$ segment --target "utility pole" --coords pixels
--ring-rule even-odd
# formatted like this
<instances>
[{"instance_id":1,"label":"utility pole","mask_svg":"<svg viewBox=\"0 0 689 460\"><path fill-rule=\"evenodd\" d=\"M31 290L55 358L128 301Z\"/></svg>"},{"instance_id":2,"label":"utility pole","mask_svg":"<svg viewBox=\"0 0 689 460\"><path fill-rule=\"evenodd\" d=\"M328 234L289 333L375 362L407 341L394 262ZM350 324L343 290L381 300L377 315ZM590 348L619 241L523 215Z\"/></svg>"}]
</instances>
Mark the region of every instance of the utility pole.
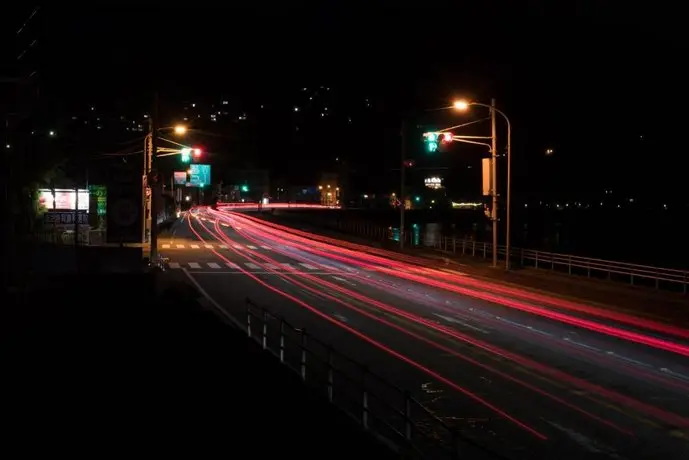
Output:
<instances>
[{"instance_id":1,"label":"utility pole","mask_svg":"<svg viewBox=\"0 0 689 460\"><path fill-rule=\"evenodd\" d=\"M400 168L400 225L399 233L400 249L404 249L404 243L405 235L404 231L405 223L405 174L406 152L406 121L403 120L401 124L400 137L401 144L400 151L401 155Z\"/></svg>"},{"instance_id":2,"label":"utility pole","mask_svg":"<svg viewBox=\"0 0 689 460\"><path fill-rule=\"evenodd\" d=\"M497 260L498 250L498 206L497 183L497 144L496 121L496 112L495 108L496 104L495 98L491 98L490 112L491 120L491 156L492 166L491 170L492 180L492 209L491 213L492 223L492 266L497 268L498 264Z\"/></svg>"},{"instance_id":3,"label":"utility pole","mask_svg":"<svg viewBox=\"0 0 689 460\"><path fill-rule=\"evenodd\" d=\"M158 180L153 180L151 184L151 226L150 249L150 260L153 261L157 258L157 251L158 229L157 225L158 207L160 200L160 184ZM156 176L159 172L154 168L156 160L158 139L158 99L158 94L157 90L154 94L153 108L150 125L151 127L151 139L150 164L149 162L151 176Z\"/></svg>"}]
</instances>

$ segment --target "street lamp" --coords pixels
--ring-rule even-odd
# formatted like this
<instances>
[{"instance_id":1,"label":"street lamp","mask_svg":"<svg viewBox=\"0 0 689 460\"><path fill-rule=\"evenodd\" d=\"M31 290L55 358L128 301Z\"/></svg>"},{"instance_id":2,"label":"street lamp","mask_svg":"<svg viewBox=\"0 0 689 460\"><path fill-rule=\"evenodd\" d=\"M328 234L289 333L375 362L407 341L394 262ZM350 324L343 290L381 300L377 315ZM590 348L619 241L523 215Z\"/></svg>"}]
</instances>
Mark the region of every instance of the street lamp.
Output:
<instances>
[{"instance_id":1,"label":"street lamp","mask_svg":"<svg viewBox=\"0 0 689 460\"><path fill-rule=\"evenodd\" d=\"M187 130L187 127L183 125L176 125L174 128L174 133L178 135L182 135L186 134Z\"/></svg>"},{"instance_id":2,"label":"street lamp","mask_svg":"<svg viewBox=\"0 0 689 460\"><path fill-rule=\"evenodd\" d=\"M506 122L507 126L507 191L506 214L506 258L505 267L508 271L510 267L510 262L511 240L510 236L511 198L511 122L505 113L495 107L495 101L493 98L490 105L473 101L457 100L453 103L453 107L460 111L467 111L470 106L479 106L489 108L491 112L492 148L493 165L492 169L493 181L494 230L493 235L493 265L497 267L497 194L496 190L497 184L496 161L496 142L495 113L500 114Z\"/></svg>"}]
</instances>

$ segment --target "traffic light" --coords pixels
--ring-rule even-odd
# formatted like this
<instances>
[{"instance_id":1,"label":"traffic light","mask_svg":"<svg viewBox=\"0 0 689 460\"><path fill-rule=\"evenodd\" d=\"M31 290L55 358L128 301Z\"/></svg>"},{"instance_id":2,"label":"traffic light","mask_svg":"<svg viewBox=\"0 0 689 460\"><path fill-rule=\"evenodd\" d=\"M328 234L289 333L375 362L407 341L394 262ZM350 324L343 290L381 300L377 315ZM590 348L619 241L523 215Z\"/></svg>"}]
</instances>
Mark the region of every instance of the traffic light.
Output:
<instances>
[{"instance_id":1,"label":"traffic light","mask_svg":"<svg viewBox=\"0 0 689 460\"><path fill-rule=\"evenodd\" d=\"M452 133L448 132L446 132L442 134L442 142L447 143L452 142L453 138L453 137Z\"/></svg>"},{"instance_id":2,"label":"traffic light","mask_svg":"<svg viewBox=\"0 0 689 460\"><path fill-rule=\"evenodd\" d=\"M435 132L424 133L425 142L427 151L431 153L436 152L438 148L438 142L439 134Z\"/></svg>"},{"instance_id":3,"label":"traffic light","mask_svg":"<svg viewBox=\"0 0 689 460\"><path fill-rule=\"evenodd\" d=\"M203 152L201 148L200 147L196 147L194 148L193 149L193 154L195 158L199 158L202 154Z\"/></svg>"},{"instance_id":4,"label":"traffic light","mask_svg":"<svg viewBox=\"0 0 689 460\"><path fill-rule=\"evenodd\" d=\"M244 184L245 185L242 185L240 189L241 189L242 192L248 192L249 190L249 189L248 185Z\"/></svg>"},{"instance_id":5,"label":"traffic light","mask_svg":"<svg viewBox=\"0 0 689 460\"><path fill-rule=\"evenodd\" d=\"M420 202L421 198L420 196L415 196L414 200L416 201L414 202Z\"/></svg>"},{"instance_id":6,"label":"traffic light","mask_svg":"<svg viewBox=\"0 0 689 460\"><path fill-rule=\"evenodd\" d=\"M188 148L182 148L181 151L181 162L186 163L190 162L191 158L191 153L192 149Z\"/></svg>"}]
</instances>

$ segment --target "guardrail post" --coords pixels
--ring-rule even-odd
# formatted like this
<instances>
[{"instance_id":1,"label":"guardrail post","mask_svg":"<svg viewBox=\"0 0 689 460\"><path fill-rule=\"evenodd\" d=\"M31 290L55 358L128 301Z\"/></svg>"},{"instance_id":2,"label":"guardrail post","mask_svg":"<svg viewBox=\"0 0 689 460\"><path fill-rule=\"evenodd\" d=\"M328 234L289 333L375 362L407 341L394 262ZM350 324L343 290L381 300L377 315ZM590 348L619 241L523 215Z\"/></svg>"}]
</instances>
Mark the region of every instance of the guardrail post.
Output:
<instances>
[{"instance_id":1,"label":"guardrail post","mask_svg":"<svg viewBox=\"0 0 689 460\"><path fill-rule=\"evenodd\" d=\"M538 251L535 251L535 268L538 269L538 264L539 260L538 255L539 255Z\"/></svg>"},{"instance_id":2,"label":"guardrail post","mask_svg":"<svg viewBox=\"0 0 689 460\"><path fill-rule=\"evenodd\" d=\"M453 458L458 460L462 458L461 451L461 438L459 434L458 430L453 430L454 445L453 454Z\"/></svg>"},{"instance_id":3,"label":"guardrail post","mask_svg":"<svg viewBox=\"0 0 689 460\"><path fill-rule=\"evenodd\" d=\"M476 252L476 241L472 241L472 256L475 256Z\"/></svg>"},{"instance_id":4,"label":"guardrail post","mask_svg":"<svg viewBox=\"0 0 689 460\"><path fill-rule=\"evenodd\" d=\"M483 245L483 258L485 259L487 256L487 243L484 242Z\"/></svg>"},{"instance_id":5,"label":"guardrail post","mask_svg":"<svg viewBox=\"0 0 689 460\"><path fill-rule=\"evenodd\" d=\"M404 411L404 417L405 429L404 433L406 441L411 441L412 437L412 433L411 410L411 399L409 394L406 390L404 393L404 402L405 406Z\"/></svg>"},{"instance_id":6,"label":"guardrail post","mask_svg":"<svg viewBox=\"0 0 689 460\"><path fill-rule=\"evenodd\" d=\"M246 307L247 317L247 333L248 337L252 338L251 329L251 316L250 307L248 303L247 304L247 309Z\"/></svg>"},{"instance_id":7,"label":"guardrail post","mask_svg":"<svg viewBox=\"0 0 689 460\"><path fill-rule=\"evenodd\" d=\"M306 381L306 361L307 363L306 349L307 339L306 334L306 330L302 328L301 333L301 350L300 367L302 380Z\"/></svg>"},{"instance_id":8,"label":"guardrail post","mask_svg":"<svg viewBox=\"0 0 689 460\"><path fill-rule=\"evenodd\" d=\"M453 245L453 253L456 253L456 239L453 235L452 239Z\"/></svg>"},{"instance_id":9,"label":"guardrail post","mask_svg":"<svg viewBox=\"0 0 689 460\"><path fill-rule=\"evenodd\" d=\"M462 242L462 255L465 255L466 245L466 240L463 239Z\"/></svg>"},{"instance_id":10,"label":"guardrail post","mask_svg":"<svg viewBox=\"0 0 689 460\"><path fill-rule=\"evenodd\" d=\"M368 430L369 426L368 419L369 412L368 401L368 392L366 388L366 381L367 367L362 365L362 425L364 429Z\"/></svg>"},{"instance_id":11,"label":"guardrail post","mask_svg":"<svg viewBox=\"0 0 689 460\"><path fill-rule=\"evenodd\" d=\"M327 374L328 383L327 381L328 387L328 396L329 402L333 403L334 395L334 381L333 356L332 347L329 345L327 349L328 375Z\"/></svg>"},{"instance_id":12,"label":"guardrail post","mask_svg":"<svg viewBox=\"0 0 689 460\"><path fill-rule=\"evenodd\" d=\"M284 363L285 347L284 323L284 318L280 318L280 334L279 351L279 355L281 363Z\"/></svg>"},{"instance_id":13,"label":"guardrail post","mask_svg":"<svg viewBox=\"0 0 689 460\"><path fill-rule=\"evenodd\" d=\"M263 317L262 336L262 348L265 350L267 347L267 328L268 318L268 314L264 309L263 313Z\"/></svg>"},{"instance_id":14,"label":"guardrail post","mask_svg":"<svg viewBox=\"0 0 689 460\"><path fill-rule=\"evenodd\" d=\"M524 265L524 249L522 248L520 248L520 266L523 267Z\"/></svg>"},{"instance_id":15,"label":"guardrail post","mask_svg":"<svg viewBox=\"0 0 689 460\"><path fill-rule=\"evenodd\" d=\"M571 275L572 273L572 257L573 256L569 255L568 260L568 274Z\"/></svg>"}]
</instances>

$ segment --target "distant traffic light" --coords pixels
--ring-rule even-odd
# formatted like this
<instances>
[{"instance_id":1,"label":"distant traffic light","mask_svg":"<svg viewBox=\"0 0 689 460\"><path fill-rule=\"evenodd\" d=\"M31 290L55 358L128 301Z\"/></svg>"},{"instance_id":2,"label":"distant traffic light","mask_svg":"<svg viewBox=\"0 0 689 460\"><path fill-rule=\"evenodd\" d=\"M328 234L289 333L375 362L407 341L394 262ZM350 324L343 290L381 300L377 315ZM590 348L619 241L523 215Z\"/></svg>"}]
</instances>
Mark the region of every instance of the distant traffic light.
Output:
<instances>
[{"instance_id":1,"label":"distant traffic light","mask_svg":"<svg viewBox=\"0 0 689 460\"><path fill-rule=\"evenodd\" d=\"M241 186L241 191L244 192L248 192L249 190L249 186L245 184Z\"/></svg>"},{"instance_id":2,"label":"distant traffic light","mask_svg":"<svg viewBox=\"0 0 689 460\"><path fill-rule=\"evenodd\" d=\"M191 153L192 149L190 148L182 148L181 151L181 161L185 163L186 163L190 162L191 158Z\"/></svg>"},{"instance_id":3,"label":"distant traffic light","mask_svg":"<svg viewBox=\"0 0 689 460\"><path fill-rule=\"evenodd\" d=\"M415 196L414 200L416 201L414 202L420 202L421 198L420 196Z\"/></svg>"},{"instance_id":4,"label":"distant traffic light","mask_svg":"<svg viewBox=\"0 0 689 460\"><path fill-rule=\"evenodd\" d=\"M428 132L423 135L425 139L426 150L431 153L436 152L438 148L438 140L439 134L435 132Z\"/></svg>"},{"instance_id":5,"label":"distant traffic light","mask_svg":"<svg viewBox=\"0 0 689 460\"><path fill-rule=\"evenodd\" d=\"M194 157L198 158L199 157L202 155L203 151L200 147L196 147L194 148L193 149L193 153Z\"/></svg>"},{"instance_id":6,"label":"distant traffic light","mask_svg":"<svg viewBox=\"0 0 689 460\"><path fill-rule=\"evenodd\" d=\"M453 138L453 137L452 133L448 132L444 132L442 137L442 141L446 143L448 142L452 142Z\"/></svg>"}]
</instances>

